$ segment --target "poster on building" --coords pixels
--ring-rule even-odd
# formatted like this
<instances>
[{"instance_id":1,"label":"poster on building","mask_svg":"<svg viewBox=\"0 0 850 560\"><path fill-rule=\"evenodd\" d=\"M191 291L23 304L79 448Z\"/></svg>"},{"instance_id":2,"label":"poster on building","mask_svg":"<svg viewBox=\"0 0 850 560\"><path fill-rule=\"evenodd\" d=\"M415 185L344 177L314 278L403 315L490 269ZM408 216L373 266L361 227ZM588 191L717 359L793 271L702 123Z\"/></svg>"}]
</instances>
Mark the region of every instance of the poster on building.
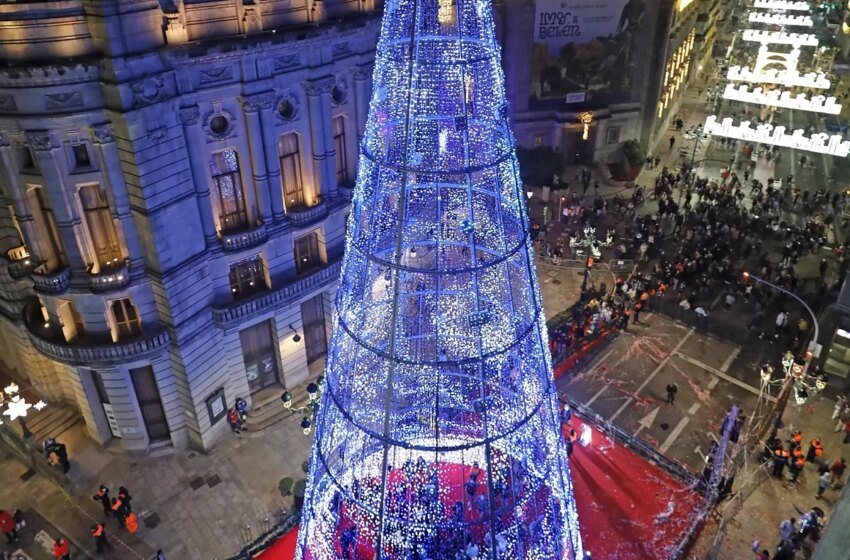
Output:
<instances>
[{"instance_id":1,"label":"poster on building","mask_svg":"<svg viewBox=\"0 0 850 560\"><path fill-rule=\"evenodd\" d=\"M532 99L545 100L560 99L564 102L578 98L577 93L585 92L583 101L595 105L630 101L640 50L644 59L649 53L643 38L646 7L644 0L536 0L536 7L533 40L531 72L532 83L531 92Z\"/></svg>"}]
</instances>

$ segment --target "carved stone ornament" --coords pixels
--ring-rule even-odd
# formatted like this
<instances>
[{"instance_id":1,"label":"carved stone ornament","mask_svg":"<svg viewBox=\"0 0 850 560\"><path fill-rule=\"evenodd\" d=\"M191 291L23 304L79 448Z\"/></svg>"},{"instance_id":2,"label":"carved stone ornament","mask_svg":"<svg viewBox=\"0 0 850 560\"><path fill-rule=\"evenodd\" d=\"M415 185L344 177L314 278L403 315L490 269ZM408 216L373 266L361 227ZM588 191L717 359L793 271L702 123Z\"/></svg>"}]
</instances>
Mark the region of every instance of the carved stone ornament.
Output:
<instances>
[{"instance_id":1,"label":"carved stone ornament","mask_svg":"<svg viewBox=\"0 0 850 560\"><path fill-rule=\"evenodd\" d=\"M196 125L198 123L200 115L200 110L198 105L192 105L194 106L181 107L179 110L179 114L181 122L185 125L190 126Z\"/></svg>"},{"instance_id":2,"label":"carved stone ornament","mask_svg":"<svg viewBox=\"0 0 850 560\"><path fill-rule=\"evenodd\" d=\"M203 128L208 138L216 141L231 138L235 136L235 127L236 119L234 115L226 110L223 109L207 113L202 119Z\"/></svg>"},{"instance_id":3,"label":"carved stone ornament","mask_svg":"<svg viewBox=\"0 0 850 560\"><path fill-rule=\"evenodd\" d=\"M17 111L14 95L2 94L0 97L0 110L5 111L11 111L9 112Z\"/></svg>"},{"instance_id":4,"label":"carved stone ornament","mask_svg":"<svg viewBox=\"0 0 850 560\"><path fill-rule=\"evenodd\" d=\"M362 81L369 80L371 77L370 73L365 69L359 66L355 66L350 69L351 75L355 80Z\"/></svg>"},{"instance_id":5,"label":"carved stone ornament","mask_svg":"<svg viewBox=\"0 0 850 560\"><path fill-rule=\"evenodd\" d=\"M289 70L301 66L301 61L300 56L297 52L293 54L283 55L274 58L274 67L275 71Z\"/></svg>"},{"instance_id":6,"label":"carved stone ornament","mask_svg":"<svg viewBox=\"0 0 850 560\"><path fill-rule=\"evenodd\" d=\"M148 106L161 100L164 94L165 81L160 77L148 77L129 84L133 93L133 106L137 108Z\"/></svg>"},{"instance_id":7,"label":"carved stone ornament","mask_svg":"<svg viewBox=\"0 0 850 560\"><path fill-rule=\"evenodd\" d=\"M338 106L343 104L347 101L348 95L348 87L347 83L343 78L335 83L331 89L331 101L333 106Z\"/></svg>"},{"instance_id":8,"label":"carved stone ornament","mask_svg":"<svg viewBox=\"0 0 850 560\"><path fill-rule=\"evenodd\" d=\"M111 123L106 123L97 125L92 128L92 134L95 142L101 144L113 142L115 140L113 127Z\"/></svg>"},{"instance_id":9,"label":"carved stone ornament","mask_svg":"<svg viewBox=\"0 0 850 560\"><path fill-rule=\"evenodd\" d=\"M247 96L243 96L240 100L243 108L246 112L256 112L262 109L269 109L273 107L276 99L275 93L271 91Z\"/></svg>"},{"instance_id":10,"label":"carved stone ornament","mask_svg":"<svg viewBox=\"0 0 850 560\"><path fill-rule=\"evenodd\" d=\"M233 72L232 67L228 66L206 69L200 70L200 84L206 84L219 83L231 81L233 80Z\"/></svg>"},{"instance_id":11,"label":"carved stone ornament","mask_svg":"<svg viewBox=\"0 0 850 560\"><path fill-rule=\"evenodd\" d=\"M80 91L71 91L67 92L63 92L50 94L45 94L44 99L44 106L46 110L75 108L84 106L83 105L82 95Z\"/></svg>"},{"instance_id":12,"label":"carved stone ornament","mask_svg":"<svg viewBox=\"0 0 850 560\"><path fill-rule=\"evenodd\" d=\"M48 131L28 131L26 134L26 142L29 147L36 151L42 151L54 149L58 147L58 143L52 134Z\"/></svg>"},{"instance_id":13,"label":"carved stone ornament","mask_svg":"<svg viewBox=\"0 0 850 560\"><path fill-rule=\"evenodd\" d=\"M332 48L332 56L335 58L343 57L351 52L351 48L350 43L346 41L334 44Z\"/></svg>"},{"instance_id":14,"label":"carved stone ornament","mask_svg":"<svg viewBox=\"0 0 850 560\"><path fill-rule=\"evenodd\" d=\"M336 78L332 76L328 76L315 80L303 82L306 93L311 96L316 96L321 94L330 92L336 83Z\"/></svg>"}]
</instances>

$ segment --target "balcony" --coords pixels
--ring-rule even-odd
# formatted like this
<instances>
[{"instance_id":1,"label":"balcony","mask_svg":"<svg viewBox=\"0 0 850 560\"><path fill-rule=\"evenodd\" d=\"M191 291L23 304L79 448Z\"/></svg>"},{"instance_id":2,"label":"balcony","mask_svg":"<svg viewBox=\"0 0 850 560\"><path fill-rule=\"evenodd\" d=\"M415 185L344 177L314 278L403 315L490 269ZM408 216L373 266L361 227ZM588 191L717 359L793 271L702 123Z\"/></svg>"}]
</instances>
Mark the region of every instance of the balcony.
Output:
<instances>
[{"instance_id":1,"label":"balcony","mask_svg":"<svg viewBox=\"0 0 850 560\"><path fill-rule=\"evenodd\" d=\"M10 276L16 280L20 280L26 277L35 268L35 264L32 260L25 246L21 245L10 249L3 255L8 263L8 271Z\"/></svg>"},{"instance_id":2,"label":"balcony","mask_svg":"<svg viewBox=\"0 0 850 560\"><path fill-rule=\"evenodd\" d=\"M241 301L212 309L213 323L218 327L224 329L238 324L244 320L257 314L289 305L310 291L320 288L337 280L340 274L342 261L338 258L336 261L312 273L297 279L283 287L266 293L253 299Z\"/></svg>"},{"instance_id":3,"label":"balcony","mask_svg":"<svg viewBox=\"0 0 850 560\"><path fill-rule=\"evenodd\" d=\"M234 252L260 245L266 241L268 234L264 224L261 224L253 229L232 233L220 232L220 240L223 250L229 252Z\"/></svg>"},{"instance_id":4,"label":"balcony","mask_svg":"<svg viewBox=\"0 0 850 560\"><path fill-rule=\"evenodd\" d=\"M342 198L350 202L353 199L354 185L339 185L339 191Z\"/></svg>"},{"instance_id":5,"label":"balcony","mask_svg":"<svg viewBox=\"0 0 850 560\"><path fill-rule=\"evenodd\" d=\"M128 261L124 261L115 266L110 267L97 273L93 273L89 270L89 281L92 292L101 293L121 288L127 285L130 280Z\"/></svg>"},{"instance_id":6,"label":"balcony","mask_svg":"<svg viewBox=\"0 0 850 560\"><path fill-rule=\"evenodd\" d=\"M153 333L147 333L133 339L115 343L91 340L84 336L78 336L70 342L64 341L63 336L49 325L45 324L38 300L30 300L24 307L23 318L29 338L37 350L46 357L70 365L84 365L90 367L101 367L145 359L158 354L165 350L170 345L170 334L164 330Z\"/></svg>"},{"instance_id":7,"label":"balcony","mask_svg":"<svg viewBox=\"0 0 850 560\"><path fill-rule=\"evenodd\" d=\"M41 265L33 270L30 274L35 291L40 293L52 295L63 293L67 290L70 284L70 270L67 266L56 271L48 272L45 265Z\"/></svg>"},{"instance_id":8,"label":"balcony","mask_svg":"<svg viewBox=\"0 0 850 560\"><path fill-rule=\"evenodd\" d=\"M327 216L329 211L327 202L322 197L317 197L317 203L312 206L297 206L292 208L288 208L286 214L293 228L303 228L308 226L321 220Z\"/></svg>"}]
</instances>

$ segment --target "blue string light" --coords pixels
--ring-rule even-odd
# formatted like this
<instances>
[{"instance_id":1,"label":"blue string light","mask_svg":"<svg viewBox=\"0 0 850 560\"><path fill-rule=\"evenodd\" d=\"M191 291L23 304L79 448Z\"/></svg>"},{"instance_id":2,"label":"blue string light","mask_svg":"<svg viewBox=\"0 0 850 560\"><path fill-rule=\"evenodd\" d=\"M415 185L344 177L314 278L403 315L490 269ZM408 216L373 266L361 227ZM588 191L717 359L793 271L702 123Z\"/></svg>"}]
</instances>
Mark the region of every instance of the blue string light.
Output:
<instances>
[{"instance_id":1,"label":"blue string light","mask_svg":"<svg viewBox=\"0 0 850 560\"><path fill-rule=\"evenodd\" d=\"M562 440L544 317L529 234L525 195L520 181L489 0L388 0L376 57L373 94L363 142L340 286L312 454L297 555L300 560L324 560L360 557L398 560L519 559L584 559L567 458Z\"/></svg>"}]
</instances>

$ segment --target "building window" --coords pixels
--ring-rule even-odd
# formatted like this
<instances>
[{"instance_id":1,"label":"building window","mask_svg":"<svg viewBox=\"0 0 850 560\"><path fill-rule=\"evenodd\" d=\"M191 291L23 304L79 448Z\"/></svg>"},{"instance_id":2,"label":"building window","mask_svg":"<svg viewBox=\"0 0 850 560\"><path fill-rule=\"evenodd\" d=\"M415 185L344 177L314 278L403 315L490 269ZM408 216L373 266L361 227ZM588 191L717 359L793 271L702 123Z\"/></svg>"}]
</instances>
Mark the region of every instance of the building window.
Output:
<instances>
[{"instance_id":1,"label":"building window","mask_svg":"<svg viewBox=\"0 0 850 560\"><path fill-rule=\"evenodd\" d=\"M75 169L88 168L92 167L88 149L85 143L72 144L72 151Z\"/></svg>"},{"instance_id":2,"label":"building window","mask_svg":"<svg viewBox=\"0 0 850 560\"><path fill-rule=\"evenodd\" d=\"M117 266L122 260L122 256L120 246L108 202L104 192L99 185L88 185L80 188L79 193L88 229L94 249L95 255L94 260L97 266L95 272Z\"/></svg>"},{"instance_id":3,"label":"building window","mask_svg":"<svg viewBox=\"0 0 850 560\"><path fill-rule=\"evenodd\" d=\"M301 310L307 359L308 364L324 356L327 351L327 344L323 294L320 294L302 303Z\"/></svg>"},{"instance_id":4,"label":"building window","mask_svg":"<svg viewBox=\"0 0 850 560\"><path fill-rule=\"evenodd\" d=\"M48 271L52 271L59 267L67 264L64 248L60 237L54 214L47 195L41 187L29 190L35 211L35 220L39 233L39 238L45 240L45 244L33 243L33 249L37 246L42 250L46 249L49 254L36 254L40 258L45 260Z\"/></svg>"},{"instance_id":5,"label":"building window","mask_svg":"<svg viewBox=\"0 0 850 560\"><path fill-rule=\"evenodd\" d=\"M539 135L538 135L534 137L534 147L538 147L542 146L543 142L543 137Z\"/></svg>"},{"instance_id":6,"label":"building window","mask_svg":"<svg viewBox=\"0 0 850 560\"><path fill-rule=\"evenodd\" d=\"M265 266L263 259L259 255L255 255L246 259L231 264L229 270L229 279L231 292L235 301L236 300L264 291L268 289Z\"/></svg>"},{"instance_id":7,"label":"building window","mask_svg":"<svg viewBox=\"0 0 850 560\"><path fill-rule=\"evenodd\" d=\"M606 133L606 145L613 145L619 143L620 139L620 133L621 129L618 125L617 127L611 127L607 128Z\"/></svg>"},{"instance_id":8,"label":"building window","mask_svg":"<svg viewBox=\"0 0 850 560\"><path fill-rule=\"evenodd\" d=\"M268 320L240 331L240 341L249 389L253 393L277 383L279 376L277 355L275 347L276 343L271 320Z\"/></svg>"},{"instance_id":9,"label":"building window","mask_svg":"<svg viewBox=\"0 0 850 560\"><path fill-rule=\"evenodd\" d=\"M347 165L347 159L345 137L345 121L343 116L338 116L333 119L333 134L335 154L336 173L337 185L347 185L349 180Z\"/></svg>"},{"instance_id":10,"label":"building window","mask_svg":"<svg viewBox=\"0 0 850 560\"><path fill-rule=\"evenodd\" d=\"M299 273L304 274L323 265L319 251L318 235L315 231L299 238L295 242L295 249L296 267Z\"/></svg>"},{"instance_id":11,"label":"building window","mask_svg":"<svg viewBox=\"0 0 850 560\"><path fill-rule=\"evenodd\" d=\"M304 205L304 196L302 179L301 175L299 142L297 133L291 133L283 135L280 139L279 144L281 175L283 187L285 204L288 209L299 207Z\"/></svg>"},{"instance_id":12,"label":"building window","mask_svg":"<svg viewBox=\"0 0 850 560\"><path fill-rule=\"evenodd\" d=\"M238 155L235 150L230 149L213 154L210 163L212 178L218 198L219 206L219 216L221 231L230 232L246 228L248 224L247 209L239 169Z\"/></svg>"},{"instance_id":13,"label":"building window","mask_svg":"<svg viewBox=\"0 0 850 560\"><path fill-rule=\"evenodd\" d=\"M31 171L36 169L35 159L34 159L32 151L29 146L22 146L20 149L21 167L22 169Z\"/></svg>"},{"instance_id":14,"label":"building window","mask_svg":"<svg viewBox=\"0 0 850 560\"><path fill-rule=\"evenodd\" d=\"M141 323L136 309L131 302L129 298L123 298L110 302L110 308L114 331L113 336L114 341L140 336L141 334Z\"/></svg>"}]
</instances>

